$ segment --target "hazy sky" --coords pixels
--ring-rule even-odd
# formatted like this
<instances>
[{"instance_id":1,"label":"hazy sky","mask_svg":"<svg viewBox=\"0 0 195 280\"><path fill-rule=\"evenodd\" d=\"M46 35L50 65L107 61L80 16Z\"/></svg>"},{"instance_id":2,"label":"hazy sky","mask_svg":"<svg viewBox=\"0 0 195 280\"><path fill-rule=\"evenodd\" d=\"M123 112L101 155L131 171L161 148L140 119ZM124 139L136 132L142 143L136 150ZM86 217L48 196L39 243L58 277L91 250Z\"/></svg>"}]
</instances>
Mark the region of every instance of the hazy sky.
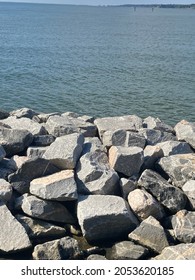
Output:
<instances>
[{"instance_id":1,"label":"hazy sky","mask_svg":"<svg viewBox=\"0 0 195 280\"><path fill-rule=\"evenodd\" d=\"M78 4L97 5L109 5L128 4L158 4L156 3L165 4L170 4L168 3L175 4L190 4L195 2L195 0L4 0L0 0L0 2L22 2L41 3L52 3L71 4Z\"/></svg>"}]
</instances>

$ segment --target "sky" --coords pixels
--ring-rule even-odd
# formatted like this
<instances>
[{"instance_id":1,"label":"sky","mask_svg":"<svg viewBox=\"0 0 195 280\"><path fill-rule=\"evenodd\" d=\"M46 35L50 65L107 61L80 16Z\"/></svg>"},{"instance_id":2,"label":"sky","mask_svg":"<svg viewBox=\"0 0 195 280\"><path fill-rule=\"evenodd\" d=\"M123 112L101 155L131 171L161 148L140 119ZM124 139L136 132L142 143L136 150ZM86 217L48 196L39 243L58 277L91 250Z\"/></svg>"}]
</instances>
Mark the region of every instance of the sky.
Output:
<instances>
[{"instance_id":1,"label":"sky","mask_svg":"<svg viewBox=\"0 0 195 280\"><path fill-rule=\"evenodd\" d=\"M74 4L79 5L77 4L84 5L110 5L129 4L190 4L195 2L194 0L0 0L0 2L21 2L40 3L47 3L66 4Z\"/></svg>"}]
</instances>

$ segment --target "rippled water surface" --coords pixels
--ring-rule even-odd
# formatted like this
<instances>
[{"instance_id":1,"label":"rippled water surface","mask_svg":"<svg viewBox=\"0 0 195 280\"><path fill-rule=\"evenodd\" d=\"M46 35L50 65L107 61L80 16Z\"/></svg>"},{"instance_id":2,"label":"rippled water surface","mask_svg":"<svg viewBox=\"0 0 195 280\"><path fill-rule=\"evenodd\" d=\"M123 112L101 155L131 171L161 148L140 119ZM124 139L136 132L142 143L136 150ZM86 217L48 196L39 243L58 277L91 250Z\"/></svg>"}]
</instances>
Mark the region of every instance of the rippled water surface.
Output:
<instances>
[{"instance_id":1,"label":"rippled water surface","mask_svg":"<svg viewBox=\"0 0 195 280\"><path fill-rule=\"evenodd\" d=\"M47 112L58 111L62 112L71 111L98 116L134 114L144 117L150 115L157 116L172 125L183 118L195 122L195 9L159 9L139 8L134 12L133 8L69 6L63 5L13 4L0 3L0 108L10 110L21 107L30 107L39 111Z\"/></svg>"}]
</instances>

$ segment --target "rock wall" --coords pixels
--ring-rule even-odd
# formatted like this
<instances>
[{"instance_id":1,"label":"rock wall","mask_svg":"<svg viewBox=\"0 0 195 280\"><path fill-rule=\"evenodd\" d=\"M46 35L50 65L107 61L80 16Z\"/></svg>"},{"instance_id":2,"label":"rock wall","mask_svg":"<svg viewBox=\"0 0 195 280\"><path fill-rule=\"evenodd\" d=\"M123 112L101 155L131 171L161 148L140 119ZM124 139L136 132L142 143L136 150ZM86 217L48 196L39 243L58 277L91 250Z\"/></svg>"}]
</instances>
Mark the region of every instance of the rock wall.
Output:
<instances>
[{"instance_id":1,"label":"rock wall","mask_svg":"<svg viewBox=\"0 0 195 280\"><path fill-rule=\"evenodd\" d=\"M81 116L73 112L47 114L39 113L27 108L23 108L10 112L0 111L0 255L0 259L47 259L51 260L58 259L121 259L195 259L195 123L191 123L184 120L176 124L174 128L164 123L158 118L149 117L144 120L135 115L101 118L96 119L90 116Z\"/></svg>"}]
</instances>

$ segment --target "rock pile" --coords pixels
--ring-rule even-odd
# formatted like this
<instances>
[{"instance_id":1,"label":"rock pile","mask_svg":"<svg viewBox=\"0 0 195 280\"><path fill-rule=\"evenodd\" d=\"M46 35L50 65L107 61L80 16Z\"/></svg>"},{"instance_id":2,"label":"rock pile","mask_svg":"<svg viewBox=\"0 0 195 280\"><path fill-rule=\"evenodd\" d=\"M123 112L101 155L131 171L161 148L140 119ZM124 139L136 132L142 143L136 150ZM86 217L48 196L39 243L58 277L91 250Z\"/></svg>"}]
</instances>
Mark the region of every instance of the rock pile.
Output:
<instances>
[{"instance_id":1,"label":"rock pile","mask_svg":"<svg viewBox=\"0 0 195 280\"><path fill-rule=\"evenodd\" d=\"M117 117L95 118L88 116L83 116L70 112L62 114L56 113L45 114L36 112L26 107L9 113L0 110L0 250L0 259L32 259L36 260L45 259L84 259L88 260L99 259L157 259L195 259L195 123L181 121L173 128L157 118L149 117L145 119L133 115Z\"/></svg>"}]
</instances>

